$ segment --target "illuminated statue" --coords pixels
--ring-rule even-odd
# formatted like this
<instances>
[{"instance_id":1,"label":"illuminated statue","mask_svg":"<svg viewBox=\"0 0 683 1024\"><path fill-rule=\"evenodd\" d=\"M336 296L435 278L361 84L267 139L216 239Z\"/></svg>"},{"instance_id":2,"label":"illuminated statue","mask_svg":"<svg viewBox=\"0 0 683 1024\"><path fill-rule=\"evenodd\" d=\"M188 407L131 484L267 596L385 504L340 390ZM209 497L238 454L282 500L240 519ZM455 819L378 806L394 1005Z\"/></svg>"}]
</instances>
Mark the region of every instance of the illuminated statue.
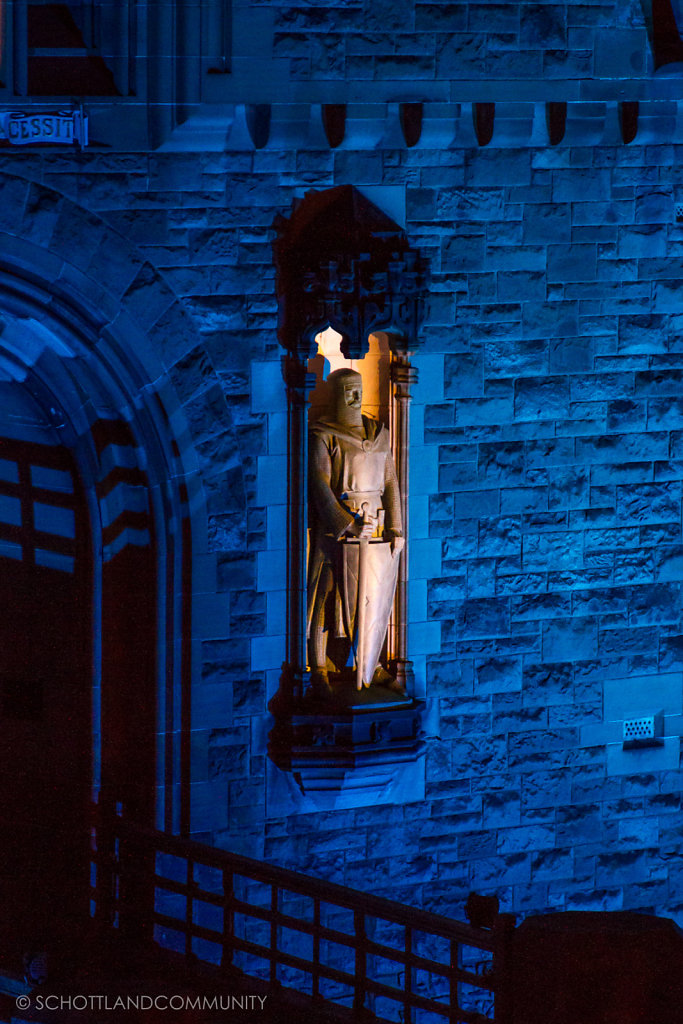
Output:
<instances>
[{"instance_id":1,"label":"illuminated statue","mask_svg":"<svg viewBox=\"0 0 683 1024\"><path fill-rule=\"evenodd\" d=\"M309 453L309 504L311 532L308 581L308 616L309 658L314 692L320 697L334 694L329 671L336 671L336 679L354 678L357 691L374 684L402 693L400 685L379 662L391 612L398 571L399 557L403 544L399 489L387 429L377 421L362 415L362 377L350 368L333 371L328 379L331 395L328 414L311 425ZM347 667L352 653L354 668Z\"/></svg>"}]
</instances>

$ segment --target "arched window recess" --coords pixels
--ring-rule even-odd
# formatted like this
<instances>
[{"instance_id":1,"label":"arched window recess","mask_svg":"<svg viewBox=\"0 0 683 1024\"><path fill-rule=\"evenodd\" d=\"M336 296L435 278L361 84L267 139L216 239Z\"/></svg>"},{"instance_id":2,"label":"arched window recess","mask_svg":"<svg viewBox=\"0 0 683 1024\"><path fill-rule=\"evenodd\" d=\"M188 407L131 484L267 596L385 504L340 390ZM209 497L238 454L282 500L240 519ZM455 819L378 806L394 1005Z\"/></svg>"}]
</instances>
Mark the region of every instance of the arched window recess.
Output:
<instances>
[{"instance_id":1,"label":"arched window recess","mask_svg":"<svg viewBox=\"0 0 683 1024\"><path fill-rule=\"evenodd\" d=\"M418 344L426 270L424 258L410 247L405 231L351 185L306 195L288 220L281 220L275 246L284 380L288 403L288 529L287 657L278 694L272 705L279 722L271 737L270 752L277 765L294 771L303 790L315 784L311 776L317 746L347 745L362 736L365 751L372 747L383 758L400 741L405 757L417 758L420 746L420 704L412 698L411 660L407 642L407 548L409 544L409 410L412 385L418 377L410 359ZM383 628L370 640L362 639L361 616L372 615L378 603L362 599L373 562L365 571L360 544L350 570L343 555L344 594L332 567L326 570L335 581L326 592L327 608L315 603L316 513L311 482L311 439L318 436L313 426L331 420L340 377L328 379L335 370L352 370L361 376L363 413L375 421L371 429L389 441L392 485L401 512L394 517L405 544L397 561L394 597L388 588L382 591L391 609L377 664L367 653ZM342 614L330 610L335 601L346 617L344 627L319 628L323 618ZM311 638L316 629L325 635L322 658ZM387 531L380 526L371 537L388 546ZM344 631L347 645L330 652ZM349 723L363 721L361 733ZM342 554L340 546L326 563ZM348 574L355 578L347 591Z\"/></svg>"}]
</instances>

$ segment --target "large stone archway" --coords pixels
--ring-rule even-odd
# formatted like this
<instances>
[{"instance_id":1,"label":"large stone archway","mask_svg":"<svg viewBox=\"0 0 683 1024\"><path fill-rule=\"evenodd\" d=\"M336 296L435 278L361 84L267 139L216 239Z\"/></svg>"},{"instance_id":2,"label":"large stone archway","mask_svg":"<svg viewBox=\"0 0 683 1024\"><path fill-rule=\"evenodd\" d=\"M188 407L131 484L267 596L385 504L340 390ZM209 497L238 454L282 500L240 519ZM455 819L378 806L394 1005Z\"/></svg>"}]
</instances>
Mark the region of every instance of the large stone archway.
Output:
<instances>
[{"instance_id":1,"label":"large stone archway","mask_svg":"<svg viewBox=\"0 0 683 1024\"><path fill-rule=\"evenodd\" d=\"M128 261L128 272L110 280L82 272L65 254L0 231L0 388L17 413L11 424L0 424L0 456L7 480L0 480L0 559L5 568L4 605L17 598L0 639L6 652L13 646L17 657L6 658L2 687L4 712L13 719L13 749L1 768L17 797L0 808L0 816L13 818L14 833L30 837L27 848L40 853L31 865L18 845L6 842L2 867L10 890L21 862L29 867L26 892L14 886L19 905L13 921L26 914L26 898L47 906L53 919L65 913L66 904L87 915L89 813L92 800L125 810L132 820L177 832L190 830L190 708L193 552L206 545L207 528L199 461L175 386L184 357L192 358L192 324L153 268L139 263L124 241L100 226L116 266ZM72 867L59 888L65 907L50 892L40 866L55 860L60 820L74 840L62 859ZM16 958L27 943L58 941L59 928L47 926L37 910L9 953ZM68 209L91 231L95 219L57 196L54 208ZM58 821L47 822L50 784ZM154 295L156 321L149 322Z\"/></svg>"}]
</instances>

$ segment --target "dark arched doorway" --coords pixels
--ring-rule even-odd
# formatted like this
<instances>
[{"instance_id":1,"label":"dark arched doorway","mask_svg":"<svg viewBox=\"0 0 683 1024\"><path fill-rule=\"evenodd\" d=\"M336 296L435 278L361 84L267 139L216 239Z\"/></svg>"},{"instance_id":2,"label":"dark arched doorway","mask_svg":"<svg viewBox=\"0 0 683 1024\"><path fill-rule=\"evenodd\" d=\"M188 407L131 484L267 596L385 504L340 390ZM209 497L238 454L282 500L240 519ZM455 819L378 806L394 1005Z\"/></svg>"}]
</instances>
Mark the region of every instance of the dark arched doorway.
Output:
<instances>
[{"instance_id":1,"label":"dark arched doorway","mask_svg":"<svg viewBox=\"0 0 683 1024\"><path fill-rule=\"evenodd\" d=\"M0 967L21 968L21 955L38 947L57 951L56 962L93 947L91 939L123 924L112 902L112 865L122 850L109 842L111 821L183 833L190 828L190 697L192 621L192 517L205 529L194 448L179 413L177 398L152 341L131 316L111 322L80 295L65 294L59 282L40 281L41 251L35 248L30 281L24 266L14 266L11 252L0 257L0 629ZM127 933L142 904L151 905L154 897L153 866L133 855L138 883L128 887Z\"/></svg>"},{"instance_id":2,"label":"dark arched doorway","mask_svg":"<svg viewBox=\"0 0 683 1024\"><path fill-rule=\"evenodd\" d=\"M0 381L0 833L0 957L9 970L18 968L23 952L57 948L88 917L89 804L91 797L92 701L92 547L86 498L73 455L62 442L49 414L19 381Z\"/></svg>"},{"instance_id":3,"label":"dark arched doorway","mask_svg":"<svg viewBox=\"0 0 683 1024\"><path fill-rule=\"evenodd\" d=\"M0 967L20 972L24 953L47 950L58 969L92 947L91 936L110 921L109 862L114 851L103 846L99 823L117 813L133 824L149 827L183 817L176 812L184 706L177 694L187 660L184 643L189 636L186 594L177 585L188 578L189 538L178 511L183 501L174 485L173 446L163 406L154 396L137 399L146 377L123 376L124 359L113 345L94 348L89 339L51 317L47 304L33 315L2 309L0 350ZM152 875L147 872L133 898L136 904L153 900Z\"/></svg>"}]
</instances>

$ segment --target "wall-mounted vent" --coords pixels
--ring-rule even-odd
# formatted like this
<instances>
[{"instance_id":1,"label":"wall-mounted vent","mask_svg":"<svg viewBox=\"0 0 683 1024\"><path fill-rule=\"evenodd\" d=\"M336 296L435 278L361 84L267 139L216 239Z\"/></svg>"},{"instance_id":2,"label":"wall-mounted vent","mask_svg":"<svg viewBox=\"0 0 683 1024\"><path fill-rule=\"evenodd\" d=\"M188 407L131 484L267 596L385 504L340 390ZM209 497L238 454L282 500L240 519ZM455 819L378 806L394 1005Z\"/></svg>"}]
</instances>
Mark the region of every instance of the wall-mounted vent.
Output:
<instances>
[{"instance_id":1,"label":"wall-mounted vent","mask_svg":"<svg viewBox=\"0 0 683 1024\"><path fill-rule=\"evenodd\" d=\"M643 716L624 720L623 727L623 749L638 747L659 746L662 742L663 732L663 716L661 712L656 714Z\"/></svg>"}]
</instances>

